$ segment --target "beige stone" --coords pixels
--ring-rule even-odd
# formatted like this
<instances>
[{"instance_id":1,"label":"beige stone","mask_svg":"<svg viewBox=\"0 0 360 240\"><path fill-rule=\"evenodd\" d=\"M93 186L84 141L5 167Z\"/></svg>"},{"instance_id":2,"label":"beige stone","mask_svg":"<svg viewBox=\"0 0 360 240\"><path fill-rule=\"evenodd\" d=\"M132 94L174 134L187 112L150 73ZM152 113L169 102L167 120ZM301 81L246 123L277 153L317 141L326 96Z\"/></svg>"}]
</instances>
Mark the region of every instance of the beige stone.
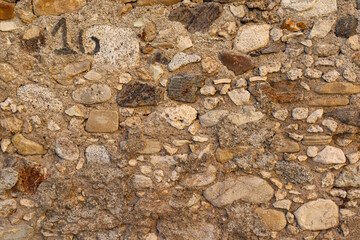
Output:
<instances>
[{"instance_id":1,"label":"beige stone","mask_svg":"<svg viewBox=\"0 0 360 240\"><path fill-rule=\"evenodd\" d=\"M209 166L206 171L202 173L198 173L192 174L191 173L185 174L183 178L181 179L180 184L181 185L185 187L200 187L205 186L213 182L216 178L216 174L217 170L213 165L209 165Z\"/></svg>"},{"instance_id":2,"label":"beige stone","mask_svg":"<svg viewBox=\"0 0 360 240\"><path fill-rule=\"evenodd\" d=\"M17 134L13 136L12 141L13 144L17 150L18 153L22 155L42 155L46 153L47 152L42 145L39 144L33 141L26 138L21 134Z\"/></svg>"},{"instance_id":3,"label":"beige stone","mask_svg":"<svg viewBox=\"0 0 360 240\"><path fill-rule=\"evenodd\" d=\"M341 82L331 82L333 83L329 83L319 86L316 87L315 90L316 93L325 94L338 94L349 95L353 94L360 93L360 85L355 85L351 83Z\"/></svg>"},{"instance_id":4,"label":"beige stone","mask_svg":"<svg viewBox=\"0 0 360 240\"><path fill-rule=\"evenodd\" d=\"M16 133L21 132L23 125L23 121L19 119L14 116L10 117L9 117L0 120L0 126L5 129L13 133Z\"/></svg>"},{"instance_id":5,"label":"beige stone","mask_svg":"<svg viewBox=\"0 0 360 240\"><path fill-rule=\"evenodd\" d=\"M254 212L255 213L261 216L262 221L273 231L280 231L285 228L287 223L286 221L285 214L281 211L277 210L269 209L256 208Z\"/></svg>"},{"instance_id":6,"label":"beige stone","mask_svg":"<svg viewBox=\"0 0 360 240\"><path fill-rule=\"evenodd\" d=\"M114 132L118 129L119 121L118 112L116 111L102 110L94 110L90 112L89 117L87 121L85 129L87 132L100 133L110 132Z\"/></svg>"},{"instance_id":7,"label":"beige stone","mask_svg":"<svg viewBox=\"0 0 360 240\"><path fill-rule=\"evenodd\" d=\"M84 6L86 5L86 0L34 0L33 2L33 6L35 14L39 16L40 15L58 15L78 10Z\"/></svg>"},{"instance_id":8,"label":"beige stone","mask_svg":"<svg viewBox=\"0 0 360 240\"><path fill-rule=\"evenodd\" d=\"M18 74L10 64L4 63L0 63L0 80L2 80L6 82L10 82L15 79L18 75Z\"/></svg>"},{"instance_id":9,"label":"beige stone","mask_svg":"<svg viewBox=\"0 0 360 240\"><path fill-rule=\"evenodd\" d=\"M161 145L159 141L155 139L147 139L143 141L144 143L144 148L140 151L137 153L144 154L152 154L157 153L161 151Z\"/></svg>"},{"instance_id":10,"label":"beige stone","mask_svg":"<svg viewBox=\"0 0 360 240\"><path fill-rule=\"evenodd\" d=\"M137 6L150 6L160 4L167 5L171 5L175 4L179 2L181 2L181 0L138 0L137 2Z\"/></svg>"},{"instance_id":11,"label":"beige stone","mask_svg":"<svg viewBox=\"0 0 360 240\"><path fill-rule=\"evenodd\" d=\"M216 155L216 157L217 161L218 161L222 163L227 162L233 159L234 155L234 153L230 150L226 149L222 149L218 148L215 155Z\"/></svg>"},{"instance_id":12,"label":"beige stone","mask_svg":"<svg viewBox=\"0 0 360 240\"><path fill-rule=\"evenodd\" d=\"M318 97L311 100L308 103L309 106L320 107L332 107L341 106L345 106L349 104L349 98L344 96L341 96L337 97Z\"/></svg>"},{"instance_id":13,"label":"beige stone","mask_svg":"<svg viewBox=\"0 0 360 240\"><path fill-rule=\"evenodd\" d=\"M65 66L64 70L67 76L69 77L77 75L81 73L89 70L91 66L91 62L88 60L84 60L86 61L77 62L69 64L66 66Z\"/></svg>"}]
</instances>

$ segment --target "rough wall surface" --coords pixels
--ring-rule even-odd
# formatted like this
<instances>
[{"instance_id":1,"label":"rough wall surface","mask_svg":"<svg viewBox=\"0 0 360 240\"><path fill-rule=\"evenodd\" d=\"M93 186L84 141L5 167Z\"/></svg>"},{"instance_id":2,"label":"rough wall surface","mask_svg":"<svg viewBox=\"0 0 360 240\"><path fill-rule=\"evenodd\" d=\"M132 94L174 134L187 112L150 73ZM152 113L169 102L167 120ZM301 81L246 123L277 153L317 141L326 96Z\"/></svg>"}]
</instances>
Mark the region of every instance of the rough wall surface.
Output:
<instances>
[{"instance_id":1,"label":"rough wall surface","mask_svg":"<svg viewBox=\"0 0 360 240\"><path fill-rule=\"evenodd\" d=\"M0 0L0 239L102 240L123 239L160 240L274 239L278 240L359 239L360 159L359 137L360 117L360 32L360 1L353 0L68 0Z\"/></svg>"}]
</instances>

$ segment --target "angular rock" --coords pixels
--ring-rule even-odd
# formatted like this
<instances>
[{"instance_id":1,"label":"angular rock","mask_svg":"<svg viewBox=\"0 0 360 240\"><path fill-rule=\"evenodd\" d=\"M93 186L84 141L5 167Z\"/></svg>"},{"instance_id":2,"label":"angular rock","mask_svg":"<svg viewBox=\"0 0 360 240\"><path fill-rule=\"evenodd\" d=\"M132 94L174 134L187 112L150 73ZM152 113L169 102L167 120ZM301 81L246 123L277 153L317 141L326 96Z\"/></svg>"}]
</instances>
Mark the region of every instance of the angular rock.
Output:
<instances>
[{"instance_id":1,"label":"angular rock","mask_svg":"<svg viewBox=\"0 0 360 240\"><path fill-rule=\"evenodd\" d=\"M35 14L39 16L44 15L59 15L61 14L79 10L80 9L87 4L85 0L34 0L33 2L33 6Z\"/></svg>"},{"instance_id":2,"label":"angular rock","mask_svg":"<svg viewBox=\"0 0 360 240\"><path fill-rule=\"evenodd\" d=\"M258 214L261 218L264 223L273 231L280 231L286 227L287 223L285 216L285 215L282 211L270 209L255 208L254 213Z\"/></svg>"},{"instance_id":3,"label":"angular rock","mask_svg":"<svg viewBox=\"0 0 360 240\"><path fill-rule=\"evenodd\" d=\"M134 178L133 182L134 188L139 189L147 188L151 188L153 186L153 182L152 182L151 178L147 177L143 175L135 175Z\"/></svg>"},{"instance_id":4,"label":"angular rock","mask_svg":"<svg viewBox=\"0 0 360 240\"><path fill-rule=\"evenodd\" d=\"M310 171L309 171L304 167L296 163L285 161L281 161L277 163L275 168L279 175L281 179L287 182L290 182L294 184L303 184L309 182L313 179L313 176Z\"/></svg>"},{"instance_id":5,"label":"angular rock","mask_svg":"<svg viewBox=\"0 0 360 240\"><path fill-rule=\"evenodd\" d=\"M181 2L181 0L137 0L136 2L137 6L152 6L157 4L161 4L167 6L169 6L175 4L179 2ZM125 2L127 2L126 0Z\"/></svg>"},{"instance_id":6,"label":"angular rock","mask_svg":"<svg viewBox=\"0 0 360 240\"><path fill-rule=\"evenodd\" d=\"M88 164L106 164L110 162L110 156L108 152L104 146L100 145L89 145L85 150L85 155L87 163Z\"/></svg>"},{"instance_id":7,"label":"angular rock","mask_svg":"<svg viewBox=\"0 0 360 240\"><path fill-rule=\"evenodd\" d=\"M290 140L286 140L284 139L277 142L274 142L271 146L276 152L281 153L295 153L300 151L300 147L298 143L294 141Z\"/></svg>"},{"instance_id":8,"label":"angular rock","mask_svg":"<svg viewBox=\"0 0 360 240\"><path fill-rule=\"evenodd\" d=\"M18 180L18 175L19 175L18 171L13 168L5 168L0 170L0 194L4 193L3 192L3 191L11 189L13 187L14 187Z\"/></svg>"},{"instance_id":9,"label":"angular rock","mask_svg":"<svg viewBox=\"0 0 360 240\"><path fill-rule=\"evenodd\" d=\"M337 1L335 0L319 0L315 1L311 0L310 2L315 2L315 4L310 8L304 11L299 12L298 15L305 18L317 17L326 16L332 13L337 11ZM307 1L308 2L310 1L306 0L301 0L301 2ZM297 1L290 1L293 3L299 2Z\"/></svg>"},{"instance_id":10,"label":"angular rock","mask_svg":"<svg viewBox=\"0 0 360 240\"><path fill-rule=\"evenodd\" d=\"M353 16L345 16L347 17L343 17L338 20L337 20L335 28L335 35L338 37L348 38L351 36L356 34L356 30L358 23L357 19Z\"/></svg>"},{"instance_id":11,"label":"angular rock","mask_svg":"<svg viewBox=\"0 0 360 240\"><path fill-rule=\"evenodd\" d=\"M18 74L10 64L4 63L0 63L0 79L8 83L15 79L18 75Z\"/></svg>"},{"instance_id":12,"label":"angular rock","mask_svg":"<svg viewBox=\"0 0 360 240\"><path fill-rule=\"evenodd\" d=\"M185 25L186 29L190 32L197 32L201 31L202 32L206 31L213 21L217 19L222 13L222 8L221 4L217 3L201 3L203 4L198 4L193 8L181 7L175 8L177 9L172 10L169 16L169 20L174 21L178 21Z\"/></svg>"},{"instance_id":13,"label":"angular rock","mask_svg":"<svg viewBox=\"0 0 360 240\"><path fill-rule=\"evenodd\" d=\"M219 59L222 63L224 65L231 71L233 71L235 75L239 75L248 71L254 68L254 66L249 58L244 56L229 54L231 53L222 53L219 55Z\"/></svg>"},{"instance_id":14,"label":"angular rock","mask_svg":"<svg viewBox=\"0 0 360 240\"><path fill-rule=\"evenodd\" d=\"M0 20L6 20L14 18L14 12L15 4L13 3L9 3L5 1L1 0L0 1Z\"/></svg>"},{"instance_id":15,"label":"angular rock","mask_svg":"<svg viewBox=\"0 0 360 240\"><path fill-rule=\"evenodd\" d=\"M360 93L360 85L355 85L351 83L341 82L331 82L333 83L329 83L322 85L318 86L315 88L315 92L321 94L334 94L349 95L353 94Z\"/></svg>"},{"instance_id":16,"label":"angular rock","mask_svg":"<svg viewBox=\"0 0 360 240\"><path fill-rule=\"evenodd\" d=\"M326 146L322 151L318 153L318 155L312 160L323 164L336 164L345 163L346 161L345 155L343 151L339 148L334 147L330 146Z\"/></svg>"},{"instance_id":17,"label":"angular rock","mask_svg":"<svg viewBox=\"0 0 360 240\"><path fill-rule=\"evenodd\" d=\"M23 240L30 239L33 237L34 233L34 229L31 227L27 225L21 224L23 225L19 225L7 227L0 227L0 239L5 240Z\"/></svg>"},{"instance_id":18,"label":"angular rock","mask_svg":"<svg viewBox=\"0 0 360 240\"><path fill-rule=\"evenodd\" d=\"M320 107L328 107L345 106L349 104L349 102L350 102L348 97L342 96L336 96L334 97L318 97L311 100L308 103L309 106Z\"/></svg>"},{"instance_id":19,"label":"angular rock","mask_svg":"<svg viewBox=\"0 0 360 240\"><path fill-rule=\"evenodd\" d=\"M31 104L32 106L40 111L44 111L49 110L55 112L61 112L63 108L63 104L49 88L40 87L36 84L29 84L18 88L17 92L17 96L26 104Z\"/></svg>"},{"instance_id":20,"label":"angular rock","mask_svg":"<svg viewBox=\"0 0 360 240\"><path fill-rule=\"evenodd\" d=\"M299 107L292 109L292 116L294 120L302 120L307 118L308 116L308 108Z\"/></svg>"},{"instance_id":21,"label":"angular rock","mask_svg":"<svg viewBox=\"0 0 360 240\"><path fill-rule=\"evenodd\" d=\"M222 163L227 162L233 159L234 158L234 154L231 150L218 148L215 155L217 160L218 161Z\"/></svg>"},{"instance_id":22,"label":"angular rock","mask_svg":"<svg viewBox=\"0 0 360 240\"><path fill-rule=\"evenodd\" d=\"M212 110L208 112L200 116L199 115L200 124L204 127L211 127L217 125L217 124L223 116L227 115L230 112L227 110Z\"/></svg>"},{"instance_id":23,"label":"angular rock","mask_svg":"<svg viewBox=\"0 0 360 240\"><path fill-rule=\"evenodd\" d=\"M314 23L314 24L309 35L309 37L310 39L315 38L324 38L330 31L335 21L333 20L319 20Z\"/></svg>"},{"instance_id":24,"label":"angular rock","mask_svg":"<svg viewBox=\"0 0 360 240\"><path fill-rule=\"evenodd\" d=\"M15 199L8 199L0 201L0 218L4 218L8 217L8 216L16 211L17 207L17 203Z\"/></svg>"},{"instance_id":25,"label":"angular rock","mask_svg":"<svg viewBox=\"0 0 360 240\"><path fill-rule=\"evenodd\" d=\"M149 22L145 24L143 32L144 36L144 39L146 42L150 42L154 40L156 36L156 24L154 22L150 21Z\"/></svg>"},{"instance_id":26,"label":"angular rock","mask_svg":"<svg viewBox=\"0 0 360 240\"><path fill-rule=\"evenodd\" d=\"M360 111L356 110L340 109L336 109L338 110L334 110L325 114L325 117L331 117L345 124L356 126L360 127Z\"/></svg>"},{"instance_id":27,"label":"angular rock","mask_svg":"<svg viewBox=\"0 0 360 240\"><path fill-rule=\"evenodd\" d=\"M337 187L360 187L360 166L352 165L348 165L350 166L346 166L341 172L339 176L335 181L334 185Z\"/></svg>"},{"instance_id":28,"label":"angular rock","mask_svg":"<svg viewBox=\"0 0 360 240\"><path fill-rule=\"evenodd\" d=\"M237 35L234 41L234 48L240 51L240 52L247 53L264 47L268 44L270 36L269 33L271 27L267 24L262 24L260 25L244 25L239 28Z\"/></svg>"},{"instance_id":29,"label":"angular rock","mask_svg":"<svg viewBox=\"0 0 360 240\"><path fill-rule=\"evenodd\" d=\"M158 105L161 100L162 100L164 91L162 88L143 83L137 82L136 82L125 85L119 93L117 97L117 102L119 106L126 107L151 106Z\"/></svg>"},{"instance_id":30,"label":"angular rock","mask_svg":"<svg viewBox=\"0 0 360 240\"><path fill-rule=\"evenodd\" d=\"M324 135L307 135L309 136L304 136L303 141L302 139L302 144L306 146L312 146L325 145L329 144L332 140L332 136Z\"/></svg>"},{"instance_id":31,"label":"angular rock","mask_svg":"<svg viewBox=\"0 0 360 240\"><path fill-rule=\"evenodd\" d=\"M285 199L284 200L280 200L273 203L273 206L276 208L285 209L289 211L292 203L291 200Z\"/></svg>"},{"instance_id":32,"label":"angular rock","mask_svg":"<svg viewBox=\"0 0 360 240\"><path fill-rule=\"evenodd\" d=\"M70 77L77 75L81 73L89 70L91 66L91 62L88 60L84 60L86 61L77 62L69 64L65 66L64 70L67 76Z\"/></svg>"},{"instance_id":33,"label":"angular rock","mask_svg":"<svg viewBox=\"0 0 360 240\"><path fill-rule=\"evenodd\" d=\"M172 59L168 65L168 70L171 72L176 70L183 66L187 65L187 64L199 62L201 61L201 57L195 54L189 55L182 52L178 52L180 53L175 54Z\"/></svg>"},{"instance_id":34,"label":"angular rock","mask_svg":"<svg viewBox=\"0 0 360 240\"><path fill-rule=\"evenodd\" d=\"M236 125L237 126L252 122L255 122L263 118L265 116L259 111L255 111L255 109L251 107L250 108L246 107L244 107L242 112L236 113L232 113L227 116L228 120L230 120L231 123Z\"/></svg>"},{"instance_id":35,"label":"angular rock","mask_svg":"<svg viewBox=\"0 0 360 240\"><path fill-rule=\"evenodd\" d=\"M242 88L238 89L235 89L227 93L229 97L235 105L240 106L245 105L250 99L250 93L246 90Z\"/></svg>"},{"instance_id":36,"label":"angular rock","mask_svg":"<svg viewBox=\"0 0 360 240\"><path fill-rule=\"evenodd\" d=\"M42 145L39 144L35 142L25 138L22 134L17 134L13 136L12 141L13 144L17 150L18 153L22 155L42 155L46 153L47 152Z\"/></svg>"},{"instance_id":37,"label":"angular rock","mask_svg":"<svg viewBox=\"0 0 360 240\"><path fill-rule=\"evenodd\" d=\"M72 92L72 99L76 102L86 105L96 104L101 103L108 101L111 97L111 90L109 86L105 84L93 84L93 85L86 87L79 88Z\"/></svg>"},{"instance_id":38,"label":"angular rock","mask_svg":"<svg viewBox=\"0 0 360 240\"><path fill-rule=\"evenodd\" d=\"M311 201L301 206L294 214L296 218L297 222L303 230L307 230L316 231L328 229L337 226L339 223L339 209L337 205L332 200L326 199L320 199L313 201Z\"/></svg>"},{"instance_id":39,"label":"angular rock","mask_svg":"<svg viewBox=\"0 0 360 240\"><path fill-rule=\"evenodd\" d=\"M292 10L300 12L304 11L309 10L314 7L317 0L301 0L297 1L287 0L282 0L281 2L281 6L284 8L288 8Z\"/></svg>"},{"instance_id":40,"label":"angular rock","mask_svg":"<svg viewBox=\"0 0 360 240\"><path fill-rule=\"evenodd\" d=\"M186 105L180 105L176 107L170 107L165 109L162 115L170 125L178 129L183 129L188 126L190 126L197 117L197 112L193 107Z\"/></svg>"},{"instance_id":41,"label":"angular rock","mask_svg":"<svg viewBox=\"0 0 360 240\"><path fill-rule=\"evenodd\" d=\"M167 89L168 95L169 98L176 101L192 103L196 101L198 89L202 87L204 85L205 81L202 76L193 74L178 74L180 75L176 75L171 78Z\"/></svg>"},{"instance_id":42,"label":"angular rock","mask_svg":"<svg viewBox=\"0 0 360 240\"><path fill-rule=\"evenodd\" d=\"M86 123L85 129L87 132L98 133L114 132L118 129L119 121L118 111L100 110L94 110L90 112L89 117Z\"/></svg>"},{"instance_id":43,"label":"angular rock","mask_svg":"<svg viewBox=\"0 0 360 240\"><path fill-rule=\"evenodd\" d=\"M205 186L213 182L216 178L216 174L217 170L213 165L209 165L205 172L199 173L188 173L184 175L180 181L180 185L181 185L188 188L195 187L200 187Z\"/></svg>"},{"instance_id":44,"label":"angular rock","mask_svg":"<svg viewBox=\"0 0 360 240\"><path fill-rule=\"evenodd\" d=\"M57 155L59 157L66 160L73 161L77 160L79 157L79 150L77 146L68 138L64 137L60 137L56 139L55 144L55 152Z\"/></svg>"},{"instance_id":45,"label":"angular rock","mask_svg":"<svg viewBox=\"0 0 360 240\"><path fill-rule=\"evenodd\" d=\"M323 43L317 43L314 48L313 53L320 57L327 57L333 55L337 55L339 52L340 47L333 44Z\"/></svg>"},{"instance_id":46,"label":"angular rock","mask_svg":"<svg viewBox=\"0 0 360 240\"><path fill-rule=\"evenodd\" d=\"M0 126L5 129L13 133L17 133L22 131L23 123L23 121L17 118L13 115L12 117L8 117L0 120Z\"/></svg>"},{"instance_id":47,"label":"angular rock","mask_svg":"<svg viewBox=\"0 0 360 240\"><path fill-rule=\"evenodd\" d=\"M204 196L210 203L216 207L222 207L229 204L233 203L234 201L241 200L247 202L258 204L267 202L274 196L274 191L270 185L264 180L258 177L252 176L240 176L238 177L227 177L223 182L219 182L207 188L204 192Z\"/></svg>"}]
</instances>

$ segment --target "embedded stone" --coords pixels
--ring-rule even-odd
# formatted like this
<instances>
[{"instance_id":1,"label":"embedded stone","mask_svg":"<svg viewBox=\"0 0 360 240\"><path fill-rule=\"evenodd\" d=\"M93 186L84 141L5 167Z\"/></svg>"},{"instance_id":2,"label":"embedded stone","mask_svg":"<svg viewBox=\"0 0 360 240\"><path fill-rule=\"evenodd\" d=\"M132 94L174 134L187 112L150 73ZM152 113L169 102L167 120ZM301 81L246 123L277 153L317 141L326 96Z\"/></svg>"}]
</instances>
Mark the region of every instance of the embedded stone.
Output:
<instances>
[{"instance_id":1,"label":"embedded stone","mask_svg":"<svg viewBox=\"0 0 360 240\"><path fill-rule=\"evenodd\" d=\"M144 145L142 149L143 150L138 151L138 153L143 154L153 154L157 153L161 151L161 145L159 141L155 139L146 139L143 141Z\"/></svg>"},{"instance_id":2,"label":"embedded stone","mask_svg":"<svg viewBox=\"0 0 360 240\"><path fill-rule=\"evenodd\" d=\"M175 54L172 59L168 65L168 70L171 72L176 70L183 66L187 65L187 64L199 62L201 61L201 57L195 54L189 55L182 52L178 52L180 53Z\"/></svg>"},{"instance_id":3,"label":"embedded stone","mask_svg":"<svg viewBox=\"0 0 360 240\"><path fill-rule=\"evenodd\" d=\"M281 211L277 210L269 209L256 208L253 212L259 215L260 215L262 221L273 231L280 231L286 227L287 223L285 216L285 214Z\"/></svg>"},{"instance_id":4,"label":"embedded stone","mask_svg":"<svg viewBox=\"0 0 360 240\"><path fill-rule=\"evenodd\" d=\"M15 212L17 208L17 203L15 199L8 199L0 201L0 218L4 218L9 216L11 214Z\"/></svg>"},{"instance_id":5,"label":"embedded stone","mask_svg":"<svg viewBox=\"0 0 360 240\"><path fill-rule=\"evenodd\" d=\"M339 187L360 187L360 166L352 165L348 165L350 166L346 166L340 173L339 177L335 180L334 185L334 186Z\"/></svg>"},{"instance_id":6,"label":"embedded stone","mask_svg":"<svg viewBox=\"0 0 360 240\"><path fill-rule=\"evenodd\" d=\"M21 240L30 239L33 237L34 233L34 229L28 225L22 224L23 225L18 225L7 227L0 227L0 239L7 240Z\"/></svg>"},{"instance_id":7,"label":"embedded stone","mask_svg":"<svg viewBox=\"0 0 360 240\"><path fill-rule=\"evenodd\" d=\"M349 95L353 94L360 93L360 85L355 85L351 83L341 82L332 82L334 83L329 83L322 85L316 87L315 90L316 93L325 94L338 94Z\"/></svg>"},{"instance_id":8,"label":"embedded stone","mask_svg":"<svg viewBox=\"0 0 360 240\"><path fill-rule=\"evenodd\" d=\"M237 35L234 41L234 47L241 52L246 53L265 47L268 44L270 36L269 32L271 27L267 24L263 24L259 25L244 25L239 28Z\"/></svg>"},{"instance_id":9,"label":"embedded stone","mask_svg":"<svg viewBox=\"0 0 360 240\"><path fill-rule=\"evenodd\" d=\"M310 0L301 0L301 2L307 2L310 4L313 2L315 2L313 6L303 11L299 11L298 14L300 16L306 18L316 17L327 16L332 13L337 11L337 1L335 0L316 0L318 1ZM299 1L292 1L290 0L292 4L295 4Z\"/></svg>"},{"instance_id":10,"label":"embedded stone","mask_svg":"<svg viewBox=\"0 0 360 240\"><path fill-rule=\"evenodd\" d=\"M137 6L151 6L155 5L160 4L167 6L175 4L179 2L181 2L181 0L137 0L136 2ZM129 1L124 1L127 2Z\"/></svg>"},{"instance_id":11,"label":"embedded stone","mask_svg":"<svg viewBox=\"0 0 360 240\"><path fill-rule=\"evenodd\" d=\"M320 107L328 107L345 106L349 104L349 102L350 102L348 97L342 96L336 97L318 97L311 100L308 103L309 106Z\"/></svg>"},{"instance_id":12,"label":"embedded stone","mask_svg":"<svg viewBox=\"0 0 360 240\"><path fill-rule=\"evenodd\" d=\"M231 53L222 53L219 55L219 59L222 63L224 65L231 71L233 71L235 75L239 75L248 71L254 68L254 66L251 61L250 58L244 56L229 54Z\"/></svg>"},{"instance_id":13,"label":"embedded stone","mask_svg":"<svg viewBox=\"0 0 360 240\"><path fill-rule=\"evenodd\" d=\"M10 64L4 63L0 63L0 79L8 83L15 79L18 75L18 74Z\"/></svg>"},{"instance_id":14,"label":"embedded stone","mask_svg":"<svg viewBox=\"0 0 360 240\"><path fill-rule=\"evenodd\" d=\"M221 118L229 113L229 111L225 110L212 110L200 116L199 117L200 122L203 127L210 127L214 126L218 123Z\"/></svg>"},{"instance_id":15,"label":"embedded stone","mask_svg":"<svg viewBox=\"0 0 360 240\"><path fill-rule=\"evenodd\" d=\"M69 64L65 66L64 70L67 76L70 77L77 75L81 73L89 70L91 66L91 62L88 60L84 60L86 61L77 62Z\"/></svg>"},{"instance_id":16,"label":"embedded stone","mask_svg":"<svg viewBox=\"0 0 360 240\"><path fill-rule=\"evenodd\" d=\"M335 28L335 35L338 37L348 38L351 36L356 34L356 30L358 23L357 19L353 16L345 16L347 17L343 17L338 20L337 20Z\"/></svg>"},{"instance_id":17,"label":"embedded stone","mask_svg":"<svg viewBox=\"0 0 360 240\"><path fill-rule=\"evenodd\" d=\"M294 141L285 139L283 139L279 141L272 144L272 146L276 152L283 153L295 153L300 151L300 147L298 143Z\"/></svg>"},{"instance_id":18,"label":"embedded stone","mask_svg":"<svg viewBox=\"0 0 360 240\"><path fill-rule=\"evenodd\" d=\"M156 36L156 24L154 22L150 21L149 22L145 24L143 32L144 36L144 39L146 42L150 42L154 40Z\"/></svg>"},{"instance_id":19,"label":"embedded stone","mask_svg":"<svg viewBox=\"0 0 360 240\"><path fill-rule=\"evenodd\" d=\"M60 137L56 139L55 144L55 152L59 158L71 161L73 161L77 160L79 157L79 151L78 147L74 144L75 143L68 138L64 137Z\"/></svg>"},{"instance_id":20,"label":"embedded stone","mask_svg":"<svg viewBox=\"0 0 360 240\"><path fill-rule=\"evenodd\" d=\"M39 144L33 141L26 138L21 134L17 134L13 136L12 141L13 144L17 150L18 153L22 155L42 155L46 153L47 152L42 145Z\"/></svg>"},{"instance_id":21,"label":"embedded stone","mask_svg":"<svg viewBox=\"0 0 360 240\"><path fill-rule=\"evenodd\" d=\"M8 117L0 120L0 126L5 129L13 133L17 133L22 131L23 125L23 121L17 118L13 115L12 117Z\"/></svg>"},{"instance_id":22,"label":"embedded stone","mask_svg":"<svg viewBox=\"0 0 360 240\"><path fill-rule=\"evenodd\" d=\"M176 75L171 78L167 89L168 95L169 98L176 101L192 103L196 101L197 97L197 93L199 89L200 88L204 85L205 81L203 77L199 75L191 74L178 74L180 75Z\"/></svg>"},{"instance_id":23,"label":"embedded stone","mask_svg":"<svg viewBox=\"0 0 360 240\"><path fill-rule=\"evenodd\" d=\"M102 110L94 110L90 112L89 117L86 123L85 130L88 132L99 133L114 132L118 129L119 121L118 112L116 111Z\"/></svg>"},{"instance_id":24,"label":"embedded stone","mask_svg":"<svg viewBox=\"0 0 360 240\"><path fill-rule=\"evenodd\" d=\"M76 11L80 9L86 5L86 0L34 0L33 2L33 6L35 14L39 16L44 15L59 15L65 13Z\"/></svg>"},{"instance_id":25,"label":"embedded stone","mask_svg":"<svg viewBox=\"0 0 360 240\"><path fill-rule=\"evenodd\" d=\"M179 106L166 108L162 114L162 115L170 125L178 129L183 129L188 126L190 126L197 117L197 112L193 107L186 105L181 105Z\"/></svg>"},{"instance_id":26,"label":"embedded stone","mask_svg":"<svg viewBox=\"0 0 360 240\"><path fill-rule=\"evenodd\" d=\"M270 185L264 180L258 177L254 176L241 176L237 177L228 177L223 181L215 184L209 187L204 191L203 195L210 203L216 207L222 207L232 203L235 201L240 200L256 204L265 203L269 201L274 195L274 191Z\"/></svg>"},{"instance_id":27,"label":"embedded stone","mask_svg":"<svg viewBox=\"0 0 360 240\"><path fill-rule=\"evenodd\" d=\"M337 164L344 163L346 162L346 158L344 152L339 148L338 148L331 146L326 146L323 150L319 152L315 158L313 158L313 161L318 162L324 164Z\"/></svg>"},{"instance_id":28,"label":"embedded stone","mask_svg":"<svg viewBox=\"0 0 360 240\"><path fill-rule=\"evenodd\" d=\"M110 156L108 152L104 146L100 145L89 145L85 150L85 155L87 164L106 164L110 162Z\"/></svg>"},{"instance_id":29,"label":"embedded stone","mask_svg":"<svg viewBox=\"0 0 360 240\"><path fill-rule=\"evenodd\" d=\"M309 171L304 167L296 163L285 161L281 161L277 163L275 168L281 179L285 181L290 182L294 184L303 184L309 182L313 179L313 176L310 171Z\"/></svg>"},{"instance_id":30,"label":"embedded stone","mask_svg":"<svg viewBox=\"0 0 360 240\"><path fill-rule=\"evenodd\" d=\"M320 199L308 202L301 206L294 214L298 223L303 230L307 230L316 231L328 229L337 226L339 223L339 209L335 202L329 199Z\"/></svg>"},{"instance_id":31,"label":"embedded stone","mask_svg":"<svg viewBox=\"0 0 360 240\"><path fill-rule=\"evenodd\" d=\"M309 136L304 136L303 141L302 139L302 144L306 146L311 146L326 145L332 142L332 136L324 135L307 135Z\"/></svg>"},{"instance_id":32,"label":"embedded stone","mask_svg":"<svg viewBox=\"0 0 360 240\"><path fill-rule=\"evenodd\" d=\"M143 83L139 82L133 82L135 83L126 84L119 93L117 97L117 103L119 106L126 107L151 106L154 106L159 104L163 97L164 90L162 88Z\"/></svg>"},{"instance_id":33,"label":"embedded stone","mask_svg":"<svg viewBox=\"0 0 360 240\"><path fill-rule=\"evenodd\" d=\"M217 170L213 165L209 165L205 172L199 173L193 173L195 174L189 173L185 174L180 181L180 185L191 188L192 187L200 187L205 186L213 182L216 178L216 174Z\"/></svg>"},{"instance_id":34,"label":"embedded stone","mask_svg":"<svg viewBox=\"0 0 360 240\"><path fill-rule=\"evenodd\" d=\"M333 20L319 20L314 23L314 24L309 35L309 37L310 39L315 38L324 38L330 31L335 21Z\"/></svg>"},{"instance_id":35,"label":"embedded stone","mask_svg":"<svg viewBox=\"0 0 360 240\"><path fill-rule=\"evenodd\" d=\"M242 88L238 89L235 89L227 93L229 97L235 105L239 106L244 105L248 102L249 102L250 98L250 93Z\"/></svg>"},{"instance_id":36,"label":"embedded stone","mask_svg":"<svg viewBox=\"0 0 360 240\"><path fill-rule=\"evenodd\" d=\"M360 111L356 110L340 109L336 109L338 110L334 110L325 114L326 117L331 117L345 124L356 126L360 127Z\"/></svg>"},{"instance_id":37,"label":"embedded stone","mask_svg":"<svg viewBox=\"0 0 360 240\"><path fill-rule=\"evenodd\" d=\"M153 182L152 182L151 178L147 177L143 175L135 175L134 177L133 184L135 189L151 188L153 186Z\"/></svg>"},{"instance_id":38,"label":"embedded stone","mask_svg":"<svg viewBox=\"0 0 360 240\"><path fill-rule=\"evenodd\" d=\"M74 101L82 104L87 105L102 103L108 101L111 97L111 90L109 86L105 84L93 84L93 85L76 89L72 94L72 97Z\"/></svg>"},{"instance_id":39,"label":"embedded stone","mask_svg":"<svg viewBox=\"0 0 360 240\"><path fill-rule=\"evenodd\" d=\"M8 190L15 186L16 182L17 184L19 174L17 170L13 168L5 168L0 170L0 194L4 193L3 192L3 191Z\"/></svg>"},{"instance_id":40,"label":"embedded stone","mask_svg":"<svg viewBox=\"0 0 360 240\"><path fill-rule=\"evenodd\" d=\"M315 54L320 57L327 57L332 55L336 55L338 54L340 49L339 46L334 45L334 44L323 43L319 43L317 44L316 44L313 51L314 53Z\"/></svg>"},{"instance_id":41,"label":"embedded stone","mask_svg":"<svg viewBox=\"0 0 360 240\"><path fill-rule=\"evenodd\" d=\"M231 150L227 149L224 149L218 148L215 154L217 161L222 162L220 163L224 163L229 161L233 159L234 158L234 154Z\"/></svg>"}]
</instances>

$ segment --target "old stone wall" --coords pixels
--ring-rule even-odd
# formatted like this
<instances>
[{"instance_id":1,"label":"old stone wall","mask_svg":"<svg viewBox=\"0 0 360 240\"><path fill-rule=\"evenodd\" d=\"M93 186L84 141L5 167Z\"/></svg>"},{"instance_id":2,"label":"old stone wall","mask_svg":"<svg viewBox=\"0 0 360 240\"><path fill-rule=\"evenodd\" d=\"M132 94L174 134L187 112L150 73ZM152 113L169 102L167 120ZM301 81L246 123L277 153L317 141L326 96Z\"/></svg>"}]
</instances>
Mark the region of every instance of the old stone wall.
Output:
<instances>
[{"instance_id":1,"label":"old stone wall","mask_svg":"<svg viewBox=\"0 0 360 240\"><path fill-rule=\"evenodd\" d=\"M101 240L125 239L160 240L274 239L278 240L359 239L360 159L359 137L360 117L360 39L359 34L360 0L94 0L0 0L0 239Z\"/></svg>"}]
</instances>

